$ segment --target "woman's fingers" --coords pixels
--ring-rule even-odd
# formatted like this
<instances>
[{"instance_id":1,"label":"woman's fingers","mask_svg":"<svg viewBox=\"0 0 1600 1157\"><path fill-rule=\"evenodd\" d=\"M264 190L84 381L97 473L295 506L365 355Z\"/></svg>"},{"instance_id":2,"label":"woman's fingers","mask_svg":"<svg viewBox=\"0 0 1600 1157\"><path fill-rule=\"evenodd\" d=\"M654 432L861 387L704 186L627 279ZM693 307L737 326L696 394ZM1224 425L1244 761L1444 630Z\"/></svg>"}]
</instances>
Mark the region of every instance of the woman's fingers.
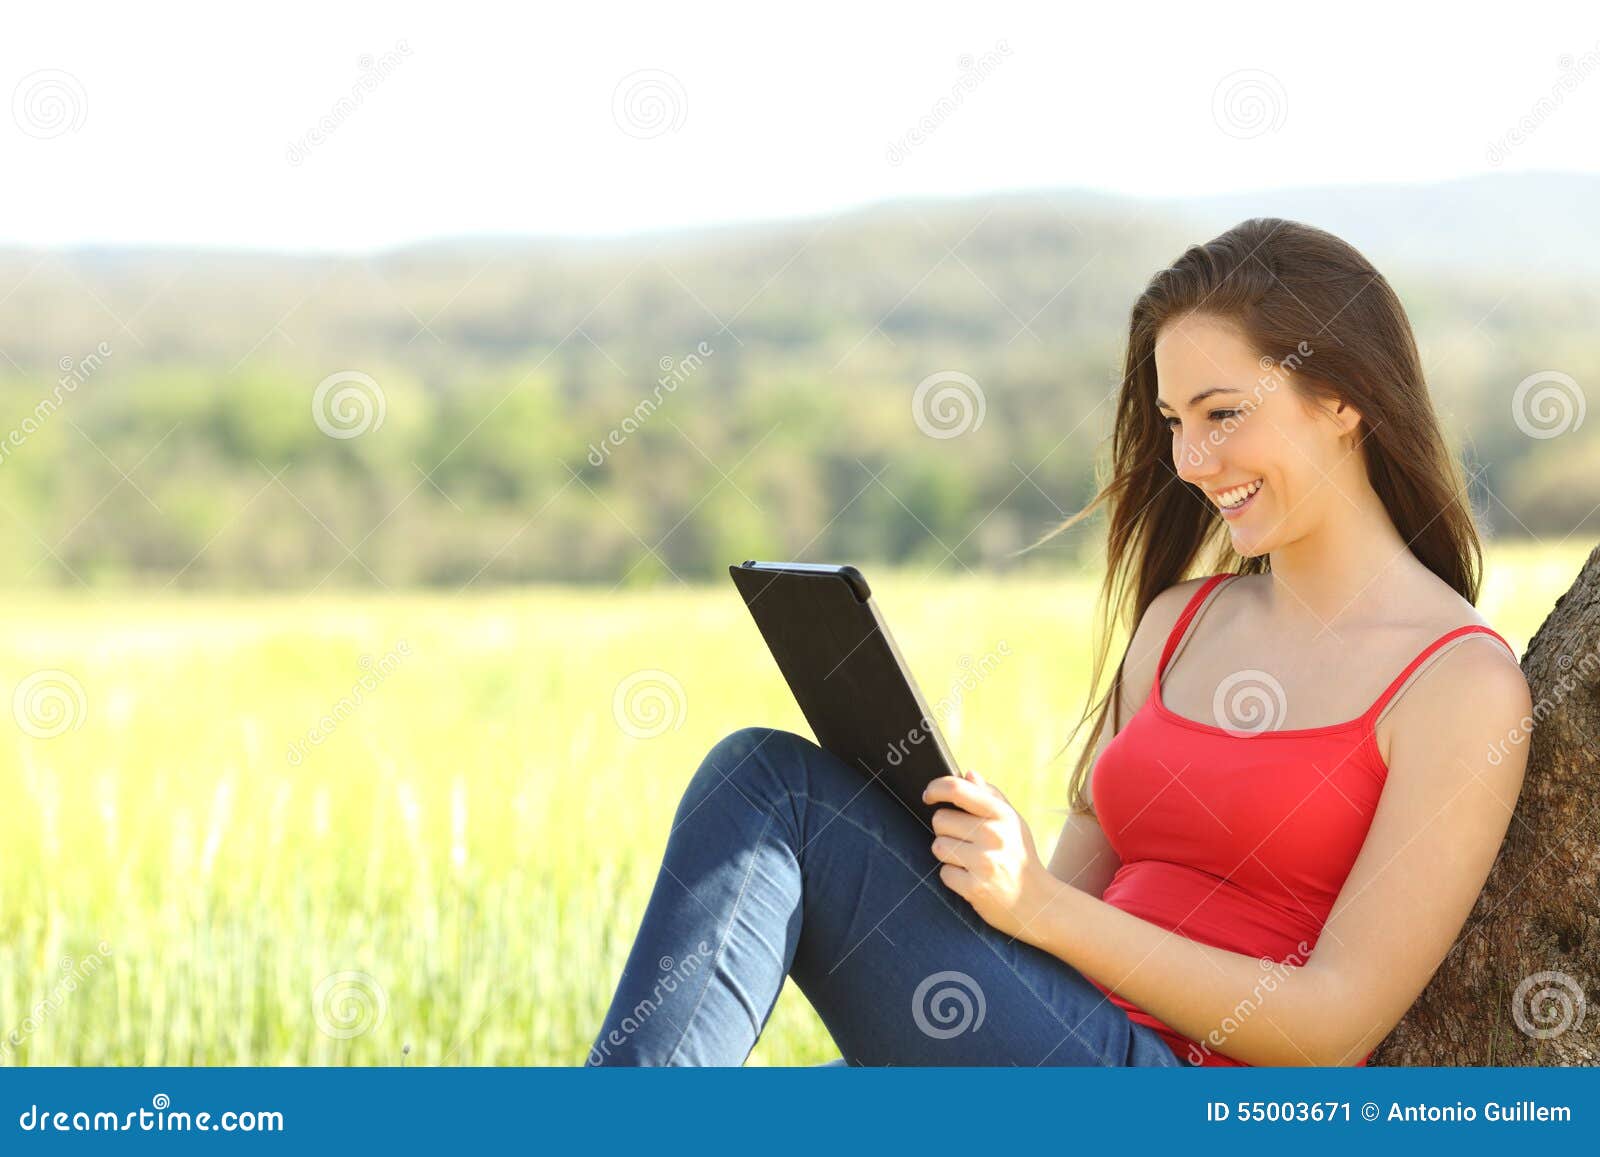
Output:
<instances>
[{"instance_id":1,"label":"woman's fingers","mask_svg":"<svg viewBox=\"0 0 1600 1157\"><path fill-rule=\"evenodd\" d=\"M939 868L939 875L942 882L953 891L964 898L968 895L971 885L971 875L965 868L946 863Z\"/></svg>"},{"instance_id":2,"label":"woman's fingers","mask_svg":"<svg viewBox=\"0 0 1600 1157\"><path fill-rule=\"evenodd\" d=\"M930 781L923 793L923 801L927 803L949 803L974 815L986 818L998 818L1004 814L1004 804L991 786L955 776L941 776Z\"/></svg>"},{"instance_id":3,"label":"woman's fingers","mask_svg":"<svg viewBox=\"0 0 1600 1157\"><path fill-rule=\"evenodd\" d=\"M966 840L971 840L984 820L957 807L938 807L933 814L932 828L936 835L944 835Z\"/></svg>"},{"instance_id":4,"label":"woman's fingers","mask_svg":"<svg viewBox=\"0 0 1600 1157\"><path fill-rule=\"evenodd\" d=\"M974 769L969 769L967 773L973 781L992 792L1003 801L1009 802L1005 794L999 786L985 780L979 772Z\"/></svg>"}]
</instances>

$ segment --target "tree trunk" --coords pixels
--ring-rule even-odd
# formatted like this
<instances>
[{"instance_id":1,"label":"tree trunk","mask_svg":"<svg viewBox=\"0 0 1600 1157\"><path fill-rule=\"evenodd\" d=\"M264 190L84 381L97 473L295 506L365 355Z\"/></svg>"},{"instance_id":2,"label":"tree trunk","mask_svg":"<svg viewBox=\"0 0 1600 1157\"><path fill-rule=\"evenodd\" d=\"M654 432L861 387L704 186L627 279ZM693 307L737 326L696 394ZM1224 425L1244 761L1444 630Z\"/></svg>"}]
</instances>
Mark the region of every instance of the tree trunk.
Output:
<instances>
[{"instance_id":1,"label":"tree trunk","mask_svg":"<svg viewBox=\"0 0 1600 1157\"><path fill-rule=\"evenodd\" d=\"M1416 1003L1370 1058L1371 1065L1519 1066L1600 1064L1600 551L1598 547L1535 635L1520 663L1535 702L1527 774L1514 815L1492 871L1461 935ZM1525 729L1507 738L1507 745L1530 741Z\"/></svg>"}]
</instances>

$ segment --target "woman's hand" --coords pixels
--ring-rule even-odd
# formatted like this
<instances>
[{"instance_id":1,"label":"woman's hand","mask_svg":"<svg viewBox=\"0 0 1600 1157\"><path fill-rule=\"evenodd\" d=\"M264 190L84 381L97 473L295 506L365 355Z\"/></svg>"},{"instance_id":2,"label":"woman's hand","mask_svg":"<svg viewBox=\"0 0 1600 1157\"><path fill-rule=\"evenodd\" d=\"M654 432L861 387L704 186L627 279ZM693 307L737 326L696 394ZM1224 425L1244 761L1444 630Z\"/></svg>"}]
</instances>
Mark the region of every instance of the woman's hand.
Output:
<instances>
[{"instance_id":1,"label":"woman's hand","mask_svg":"<svg viewBox=\"0 0 1600 1157\"><path fill-rule=\"evenodd\" d=\"M922 794L924 802L954 804L934 810L932 852L943 863L938 872L943 883L969 902L984 921L1011 936L1026 939L1025 928L1050 900L1059 883L1039 858L1029 826L998 788L984 781L976 772L969 772L970 779L947 775L932 780Z\"/></svg>"}]
</instances>

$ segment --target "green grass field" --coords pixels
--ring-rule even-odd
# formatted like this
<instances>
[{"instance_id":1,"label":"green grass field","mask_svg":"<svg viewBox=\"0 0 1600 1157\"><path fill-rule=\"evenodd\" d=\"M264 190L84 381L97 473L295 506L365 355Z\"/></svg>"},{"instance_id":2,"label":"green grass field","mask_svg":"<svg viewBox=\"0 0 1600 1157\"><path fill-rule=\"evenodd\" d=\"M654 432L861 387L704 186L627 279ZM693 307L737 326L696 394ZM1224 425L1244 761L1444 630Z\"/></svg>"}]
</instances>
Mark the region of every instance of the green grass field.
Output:
<instances>
[{"instance_id":1,"label":"green grass field","mask_svg":"<svg viewBox=\"0 0 1600 1157\"><path fill-rule=\"evenodd\" d=\"M0 753L0 1064L396 1064L485 1064L581 1064L636 930L681 789L710 744L748 723L808 731L731 585L614 595L557 588L466 595L160 596L13 595L0 634L0 670L12 695L12 739ZM930 701L944 696L970 663L1005 644L1006 656L944 722L960 761L999 783L1025 811L1046 854L1060 824L1067 761L1054 759L1083 701L1094 578L975 578L948 567L933 578L873 569L876 592ZM1585 544L1492 550L1482 610L1519 650L1579 569ZM808 1064L837 1055L813 1013L789 985L751 1063Z\"/></svg>"}]
</instances>

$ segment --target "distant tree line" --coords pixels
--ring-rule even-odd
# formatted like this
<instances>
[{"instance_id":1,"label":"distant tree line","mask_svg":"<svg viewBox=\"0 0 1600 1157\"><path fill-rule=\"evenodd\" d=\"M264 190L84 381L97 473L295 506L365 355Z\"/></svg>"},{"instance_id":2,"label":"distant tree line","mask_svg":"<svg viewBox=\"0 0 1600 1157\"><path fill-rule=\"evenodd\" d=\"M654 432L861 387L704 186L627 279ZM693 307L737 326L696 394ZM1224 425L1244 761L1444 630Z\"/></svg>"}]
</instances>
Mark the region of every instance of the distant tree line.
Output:
<instances>
[{"instance_id":1,"label":"distant tree line","mask_svg":"<svg viewBox=\"0 0 1600 1157\"><path fill-rule=\"evenodd\" d=\"M582 245L460 244L361 258L102 252L0 255L0 276L13 291L0 307L1 582L305 589L330 585L454 587L565 580L610 584L705 579L744 557L894 561L953 570L997 564L1093 495L1096 452L1109 432L1128 306L1147 277L1195 238L1171 222L1131 222L1107 210L1022 199L1015 203L884 209L826 221ZM1600 530L1600 422L1583 414L1600 381L1600 358L1588 336L1600 297L1590 286L1399 270L1390 275L1413 317L1439 411L1474 476L1474 502L1492 534L1556 536ZM1098 547L1085 527L1030 556L1049 566Z\"/></svg>"}]
</instances>

